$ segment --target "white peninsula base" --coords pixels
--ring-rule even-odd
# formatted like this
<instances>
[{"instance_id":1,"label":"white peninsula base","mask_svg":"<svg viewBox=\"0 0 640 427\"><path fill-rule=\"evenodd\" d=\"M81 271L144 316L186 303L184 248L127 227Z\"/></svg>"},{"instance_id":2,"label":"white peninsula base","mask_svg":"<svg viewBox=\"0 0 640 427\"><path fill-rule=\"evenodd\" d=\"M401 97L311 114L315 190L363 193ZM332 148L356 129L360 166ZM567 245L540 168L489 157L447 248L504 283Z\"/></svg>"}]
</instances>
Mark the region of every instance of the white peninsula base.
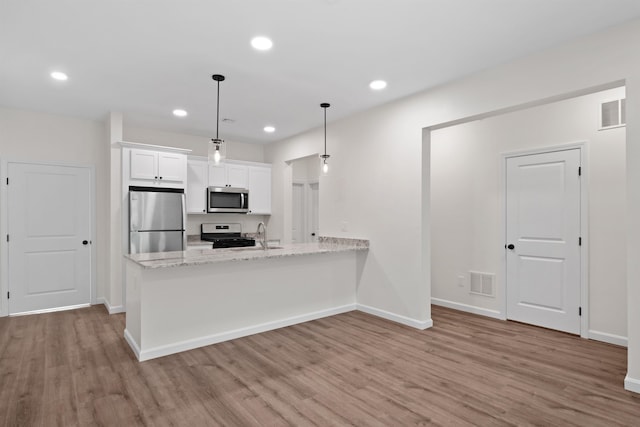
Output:
<instances>
[{"instance_id":1,"label":"white peninsula base","mask_svg":"<svg viewBox=\"0 0 640 427\"><path fill-rule=\"evenodd\" d=\"M152 268L127 258L126 324L125 337L138 359L142 361L265 331L348 311L355 310L357 277L364 261L364 252L346 251L175 266L163 268Z\"/></svg>"}]
</instances>

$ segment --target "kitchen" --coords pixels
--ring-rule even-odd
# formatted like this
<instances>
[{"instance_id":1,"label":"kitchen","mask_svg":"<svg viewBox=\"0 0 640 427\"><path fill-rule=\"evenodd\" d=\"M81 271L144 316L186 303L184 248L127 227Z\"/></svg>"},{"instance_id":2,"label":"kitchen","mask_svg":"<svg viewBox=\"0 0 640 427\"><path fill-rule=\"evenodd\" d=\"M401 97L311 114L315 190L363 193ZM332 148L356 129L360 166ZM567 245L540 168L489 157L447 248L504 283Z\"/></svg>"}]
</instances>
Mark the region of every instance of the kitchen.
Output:
<instances>
[{"instance_id":1,"label":"kitchen","mask_svg":"<svg viewBox=\"0 0 640 427\"><path fill-rule=\"evenodd\" d=\"M126 308L126 326L124 336L138 359L142 361L306 321L355 310L357 274L365 261L368 240L319 236L305 243L282 243L277 239L268 239L266 222L270 212L271 178L270 165L209 158L187 157L184 149L122 142L122 166L123 222L125 249L125 279L123 283ZM247 233L243 216L257 216L260 221L254 233ZM187 221L197 222L199 233L189 235ZM209 216L217 223L201 222ZM229 215L239 222L230 222ZM188 169L200 172L189 174ZM195 175L200 179L188 180Z\"/></svg>"},{"instance_id":2,"label":"kitchen","mask_svg":"<svg viewBox=\"0 0 640 427\"><path fill-rule=\"evenodd\" d=\"M634 21L582 38L560 42L518 59L510 58L488 68L378 106L361 113L344 116L332 112L349 102L338 93L322 93L296 103L307 117L316 117L311 125L282 139L272 135L273 144L251 144L227 136L234 128L247 127L248 123L225 124L221 136L227 141L227 159L271 165L271 215L247 215L225 214L222 222L213 214L189 215L186 233L197 236L202 223L243 223L243 232L256 230L260 222L266 223L269 237L284 243L292 241L292 198L285 189L292 188L294 160L324 153L321 102L330 101L326 151L330 154L331 173L320 178L320 235L344 238L367 239L370 243L366 258L356 276L355 299L359 310L417 328L431 325L430 244L430 130L491 113L612 87L612 83L626 85L628 102L627 141L637 140L638 82L640 75L635 50L639 22ZM126 270L123 259L127 245L123 228L123 188L122 141L191 150L193 156L205 157L212 132L207 136L182 122L174 128L162 127L143 117L133 121L133 112L116 110L98 119L65 112L51 113L43 106L39 109L15 100L20 97L4 88L5 97L0 112L0 136L2 143L2 180L7 179L7 160L24 159L34 162L69 162L92 165L95 171L95 229L92 237L96 271L92 303L104 304L111 314L125 311L127 289L122 285ZM626 389L639 390L640 368L638 353L640 334L638 278L634 262L627 263L628 363ZM640 195L636 187L640 151L633 144L627 143L627 207L628 260L636 260L640 247L634 237L640 229ZM215 92L209 75L222 70L202 63L197 76L190 71L188 79L201 81L201 108L209 111L205 120L215 123ZM8 314L7 279L3 277L0 309L3 316ZM7 244L2 238L2 275L8 271ZM252 57L255 66L268 66L269 55ZM62 85L39 89L65 97ZM2 212L0 226L4 233L8 228L6 212ZM235 98L225 93L221 101L221 107ZM370 99L380 93L368 92L362 97ZM247 39L233 48L244 49ZM252 123L260 131L265 123ZM112 23L119 18L107 13ZM181 51L171 44L170 52ZM2 191L6 198L7 188L3 184ZM228 72L229 84L234 73ZM244 101L247 107L254 102Z\"/></svg>"}]
</instances>

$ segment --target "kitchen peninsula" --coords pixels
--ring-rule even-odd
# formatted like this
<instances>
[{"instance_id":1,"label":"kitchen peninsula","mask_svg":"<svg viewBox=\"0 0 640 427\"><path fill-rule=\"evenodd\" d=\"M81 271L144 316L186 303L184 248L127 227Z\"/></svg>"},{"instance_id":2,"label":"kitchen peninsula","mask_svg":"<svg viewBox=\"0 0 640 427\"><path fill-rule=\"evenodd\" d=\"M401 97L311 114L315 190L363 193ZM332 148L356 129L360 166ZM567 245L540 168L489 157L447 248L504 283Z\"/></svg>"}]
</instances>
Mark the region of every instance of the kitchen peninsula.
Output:
<instances>
[{"instance_id":1,"label":"kitchen peninsula","mask_svg":"<svg viewBox=\"0 0 640 427\"><path fill-rule=\"evenodd\" d=\"M355 309L356 287L369 245L367 240L321 237L318 243L289 244L263 250L259 247L224 249L197 249L184 251L126 255L126 321L125 338L140 361L146 360L348 311Z\"/></svg>"}]
</instances>

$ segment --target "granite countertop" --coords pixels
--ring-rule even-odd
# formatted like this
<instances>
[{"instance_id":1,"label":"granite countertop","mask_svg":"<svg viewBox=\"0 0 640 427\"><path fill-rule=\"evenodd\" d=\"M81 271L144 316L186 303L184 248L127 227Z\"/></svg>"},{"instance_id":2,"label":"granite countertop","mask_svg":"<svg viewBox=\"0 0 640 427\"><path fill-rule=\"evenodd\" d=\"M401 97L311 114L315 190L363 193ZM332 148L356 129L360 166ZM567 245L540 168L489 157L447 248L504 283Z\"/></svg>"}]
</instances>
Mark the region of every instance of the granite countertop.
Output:
<instances>
[{"instance_id":1,"label":"granite countertop","mask_svg":"<svg viewBox=\"0 0 640 427\"><path fill-rule=\"evenodd\" d=\"M271 247L267 250L263 250L260 246L222 249L198 248L184 251L149 253L124 255L125 257L145 268L162 268L169 267L190 266L222 262L251 260L255 259L272 258L351 251L368 250L369 246L369 240L326 237L319 237L319 241L315 243L285 244Z\"/></svg>"}]
</instances>

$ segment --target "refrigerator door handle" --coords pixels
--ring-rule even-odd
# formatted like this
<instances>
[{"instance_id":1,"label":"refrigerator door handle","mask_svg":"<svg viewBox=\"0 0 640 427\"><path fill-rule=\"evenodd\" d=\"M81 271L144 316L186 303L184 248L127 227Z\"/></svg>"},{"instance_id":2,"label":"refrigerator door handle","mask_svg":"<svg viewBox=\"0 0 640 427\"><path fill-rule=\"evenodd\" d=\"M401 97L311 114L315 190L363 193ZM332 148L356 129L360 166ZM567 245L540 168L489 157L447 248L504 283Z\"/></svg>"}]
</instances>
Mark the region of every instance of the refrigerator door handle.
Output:
<instances>
[{"instance_id":1,"label":"refrigerator door handle","mask_svg":"<svg viewBox=\"0 0 640 427\"><path fill-rule=\"evenodd\" d=\"M183 240L183 251L187 251L187 221L186 202L186 198L184 193L181 194L182 210L182 218Z\"/></svg>"}]
</instances>

